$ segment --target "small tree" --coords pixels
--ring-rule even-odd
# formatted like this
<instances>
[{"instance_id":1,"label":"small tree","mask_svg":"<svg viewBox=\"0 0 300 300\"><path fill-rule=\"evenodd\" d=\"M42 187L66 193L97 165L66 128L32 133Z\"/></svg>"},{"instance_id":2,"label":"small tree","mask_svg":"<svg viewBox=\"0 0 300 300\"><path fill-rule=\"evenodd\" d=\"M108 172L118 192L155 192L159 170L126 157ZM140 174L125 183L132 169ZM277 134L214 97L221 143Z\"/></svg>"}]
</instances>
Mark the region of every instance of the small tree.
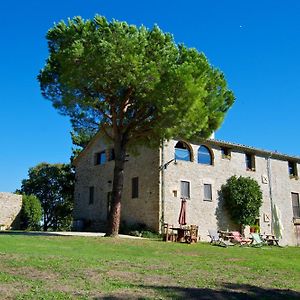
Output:
<instances>
[{"instance_id":1,"label":"small tree","mask_svg":"<svg viewBox=\"0 0 300 300\"><path fill-rule=\"evenodd\" d=\"M255 223L255 219L259 217L259 210L262 204L262 193L259 185L256 180L249 177L244 177L240 176L238 179L236 176L232 176L232 177L228 179L226 184L221 187L221 190L225 205L233 221L234 221L242 227L246 225L250 225Z\"/></svg>"},{"instance_id":2,"label":"small tree","mask_svg":"<svg viewBox=\"0 0 300 300\"><path fill-rule=\"evenodd\" d=\"M34 194L41 202L43 213L43 230L47 231L49 227L55 230L69 229L71 222L71 220L73 205L74 173L69 164L57 164L41 163L36 166L29 169L28 174L28 179L23 179L21 189L19 192L27 194Z\"/></svg>"},{"instance_id":3,"label":"small tree","mask_svg":"<svg viewBox=\"0 0 300 300\"><path fill-rule=\"evenodd\" d=\"M41 204L39 200L36 196L32 195L23 195L22 198L22 207L20 217L21 229L26 230L39 230L40 228L40 223L42 216L42 209Z\"/></svg>"}]
</instances>

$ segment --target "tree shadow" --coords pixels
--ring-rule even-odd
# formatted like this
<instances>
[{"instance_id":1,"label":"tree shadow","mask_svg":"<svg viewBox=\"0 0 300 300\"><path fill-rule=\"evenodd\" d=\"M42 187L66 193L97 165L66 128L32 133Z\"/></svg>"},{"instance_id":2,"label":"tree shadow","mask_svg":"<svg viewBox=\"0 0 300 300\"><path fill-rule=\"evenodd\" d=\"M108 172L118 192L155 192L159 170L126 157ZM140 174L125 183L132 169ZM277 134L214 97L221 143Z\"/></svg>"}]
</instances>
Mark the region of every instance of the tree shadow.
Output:
<instances>
[{"instance_id":1,"label":"tree shadow","mask_svg":"<svg viewBox=\"0 0 300 300\"><path fill-rule=\"evenodd\" d=\"M272 216L273 228L275 236L279 239L283 238L282 237L281 231L282 227L279 215L279 211L277 206L274 203L272 206L272 212L273 210Z\"/></svg>"},{"instance_id":2,"label":"tree shadow","mask_svg":"<svg viewBox=\"0 0 300 300\"><path fill-rule=\"evenodd\" d=\"M231 220L230 216L225 206L224 200L222 195L221 191L218 191L218 197L217 201L218 204L216 208L215 214L217 221L217 226L219 230L226 230L228 229L229 231L234 230L238 230L238 225L234 224Z\"/></svg>"},{"instance_id":3,"label":"tree shadow","mask_svg":"<svg viewBox=\"0 0 300 300\"><path fill-rule=\"evenodd\" d=\"M161 299L189 299L194 300L198 299L213 300L225 300L229 299L236 300L252 300L257 299L262 300L266 300L270 299L275 300L293 300L300 299L300 292L287 289L282 289L264 288L246 284L223 283L218 289L204 288L187 288L175 286L159 286L151 285L153 286L138 285L135 287L145 290L145 296L130 294L130 290L127 294L122 295L119 293L116 295L96 297L93 300L98 300L102 299L109 300L132 299L151 299L154 291L159 294ZM153 292L148 294L147 290Z\"/></svg>"},{"instance_id":4,"label":"tree shadow","mask_svg":"<svg viewBox=\"0 0 300 300\"><path fill-rule=\"evenodd\" d=\"M25 231L12 231L6 230L8 231L0 231L0 235L17 235L34 236L61 236L63 235L53 232L43 232Z\"/></svg>"}]
</instances>

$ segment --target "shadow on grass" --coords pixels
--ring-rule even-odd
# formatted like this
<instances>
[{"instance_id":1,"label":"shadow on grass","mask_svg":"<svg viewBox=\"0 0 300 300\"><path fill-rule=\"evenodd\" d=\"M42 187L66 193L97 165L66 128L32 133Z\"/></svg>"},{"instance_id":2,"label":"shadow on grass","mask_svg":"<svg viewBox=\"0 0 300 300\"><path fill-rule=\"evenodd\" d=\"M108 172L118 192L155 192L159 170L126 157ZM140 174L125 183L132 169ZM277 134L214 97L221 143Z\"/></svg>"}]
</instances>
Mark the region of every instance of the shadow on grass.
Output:
<instances>
[{"instance_id":1,"label":"shadow on grass","mask_svg":"<svg viewBox=\"0 0 300 300\"><path fill-rule=\"evenodd\" d=\"M47 232L23 231L0 231L0 235L17 235L34 236L61 236L60 234L53 232Z\"/></svg>"},{"instance_id":2,"label":"shadow on grass","mask_svg":"<svg viewBox=\"0 0 300 300\"><path fill-rule=\"evenodd\" d=\"M270 299L275 300L293 300L300 299L300 292L284 289L279 289L265 288L244 284L238 284L226 283L215 289L205 288L186 288L175 286L150 286L138 285L136 287L145 291L145 295L141 296L129 291L123 295L118 291L116 295L97 297L95 297L94 300L106 299L107 300L134 299L151 299L154 292L160 295L161 299L186 299L225 300L229 299L236 300L251 300L255 299L264 300ZM146 292L148 289L149 293Z\"/></svg>"}]
</instances>

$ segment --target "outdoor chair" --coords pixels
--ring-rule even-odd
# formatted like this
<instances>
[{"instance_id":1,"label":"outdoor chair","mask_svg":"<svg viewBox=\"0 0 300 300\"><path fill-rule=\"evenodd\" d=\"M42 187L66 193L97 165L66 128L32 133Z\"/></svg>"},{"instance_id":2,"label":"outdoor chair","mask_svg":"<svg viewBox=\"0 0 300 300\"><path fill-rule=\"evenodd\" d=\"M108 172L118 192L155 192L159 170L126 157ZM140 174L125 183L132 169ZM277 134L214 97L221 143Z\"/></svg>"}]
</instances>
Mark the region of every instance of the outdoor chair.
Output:
<instances>
[{"instance_id":1,"label":"outdoor chair","mask_svg":"<svg viewBox=\"0 0 300 300\"><path fill-rule=\"evenodd\" d=\"M198 241L198 226L196 225L190 225L190 229L188 235L186 237L186 242L190 244L195 242L196 244Z\"/></svg>"},{"instance_id":2,"label":"outdoor chair","mask_svg":"<svg viewBox=\"0 0 300 300\"><path fill-rule=\"evenodd\" d=\"M167 224L169 223L164 223L163 228L163 240L167 242L175 242L177 239L177 235L172 228L175 226L171 225Z\"/></svg>"},{"instance_id":3,"label":"outdoor chair","mask_svg":"<svg viewBox=\"0 0 300 300\"><path fill-rule=\"evenodd\" d=\"M252 239L252 241L251 246L256 247L260 247L264 245L268 245L267 244L264 240L263 241L258 233L257 233L251 233Z\"/></svg>"},{"instance_id":4,"label":"outdoor chair","mask_svg":"<svg viewBox=\"0 0 300 300\"><path fill-rule=\"evenodd\" d=\"M222 239L217 231L217 230L210 229L209 231L208 229L209 235L209 236L211 239L210 243L213 245L221 246L224 247L233 246L234 244L227 240Z\"/></svg>"},{"instance_id":5,"label":"outdoor chair","mask_svg":"<svg viewBox=\"0 0 300 300\"><path fill-rule=\"evenodd\" d=\"M251 239L245 238L239 233L241 232L235 231L231 231L232 239L231 237L231 242L236 243L234 244L239 244L241 246L245 246L250 245L251 241Z\"/></svg>"}]
</instances>

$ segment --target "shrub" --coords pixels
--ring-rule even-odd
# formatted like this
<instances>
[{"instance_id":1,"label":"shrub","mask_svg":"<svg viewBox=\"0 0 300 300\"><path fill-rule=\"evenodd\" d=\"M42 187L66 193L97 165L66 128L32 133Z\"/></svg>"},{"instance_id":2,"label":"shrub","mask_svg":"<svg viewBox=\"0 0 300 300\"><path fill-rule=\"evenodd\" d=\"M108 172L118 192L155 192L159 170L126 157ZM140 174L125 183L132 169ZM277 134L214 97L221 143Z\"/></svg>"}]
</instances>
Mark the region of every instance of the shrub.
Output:
<instances>
[{"instance_id":1,"label":"shrub","mask_svg":"<svg viewBox=\"0 0 300 300\"><path fill-rule=\"evenodd\" d=\"M124 221L121 224L120 229L120 233L123 234L134 236L149 238L153 238L154 239L159 238L162 236L161 235L155 232L150 228L148 228L146 224L142 223L137 223L129 225Z\"/></svg>"},{"instance_id":2,"label":"shrub","mask_svg":"<svg viewBox=\"0 0 300 300\"><path fill-rule=\"evenodd\" d=\"M242 226L254 224L256 220L259 216L259 210L262 204L262 193L259 185L256 180L249 177L244 177L240 176L238 179L236 176L232 176L232 177L228 179L226 184L221 187L221 191L224 201L225 206L227 209L233 221Z\"/></svg>"},{"instance_id":3,"label":"shrub","mask_svg":"<svg viewBox=\"0 0 300 300\"><path fill-rule=\"evenodd\" d=\"M32 195L23 195L22 200L22 207L21 211L20 220L21 229L26 230L39 230L40 228L40 223L42 216L42 209L41 204L39 200L36 196Z\"/></svg>"}]
</instances>

